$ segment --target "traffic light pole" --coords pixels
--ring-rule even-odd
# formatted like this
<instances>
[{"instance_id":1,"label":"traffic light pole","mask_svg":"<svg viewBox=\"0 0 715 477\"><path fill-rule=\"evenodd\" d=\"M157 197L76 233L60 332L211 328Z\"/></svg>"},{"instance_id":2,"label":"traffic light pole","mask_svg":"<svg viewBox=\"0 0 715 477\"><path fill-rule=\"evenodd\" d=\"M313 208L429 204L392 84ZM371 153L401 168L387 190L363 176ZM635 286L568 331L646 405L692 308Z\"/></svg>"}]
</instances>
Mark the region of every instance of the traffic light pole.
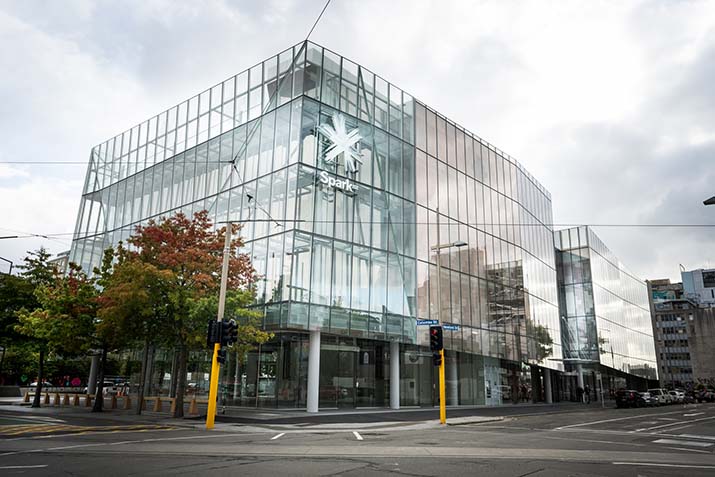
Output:
<instances>
[{"instance_id":1,"label":"traffic light pole","mask_svg":"<svg viewBox=\"0 0 715 477\"><path fill-rule=\"evenodd\" d=\"M440 421L441 424L446 424L445 369L444 349L439 350L441 361L439 369L439 387ZM439 208L437 208L437 216L438 220L437 227L437 243L436 250L437 272L438 304L438 315L439 323L442 324L442 299L441 276L441 263L440 250L441 252L440 231L441 227L439 223Z\"/></svg>"},{"instance_id":2,"label":"traffic light pole","mask_svg":"<svg viewBox=\"0 0 715 477\"><path fill-rule=\"evenodd\" d=\"M216 411L220 365L218 361L218 354L221 346L220 343L215 343L213 352L209 394L207 415L206 422L206 429L209 430L214 427L214 423ZM228 222L226 225L225 240L225 244L223 252L223 257L218 308L217 321L221 323L224 316L227 282L228 269L230 258L232 223Z\"/></svg>"},{"instance_id":3,"label":"traffic light pole","mask_svg":"<svg viewBox=\"0 0 715 477\"><path fill-rule=\"evenodd\" d=\"M440 424L446 424L446 402L445 379L445 364L444 349L440 350L441 362L439 368L439 384L440 406Z\"/></svg>"}]
</instances>

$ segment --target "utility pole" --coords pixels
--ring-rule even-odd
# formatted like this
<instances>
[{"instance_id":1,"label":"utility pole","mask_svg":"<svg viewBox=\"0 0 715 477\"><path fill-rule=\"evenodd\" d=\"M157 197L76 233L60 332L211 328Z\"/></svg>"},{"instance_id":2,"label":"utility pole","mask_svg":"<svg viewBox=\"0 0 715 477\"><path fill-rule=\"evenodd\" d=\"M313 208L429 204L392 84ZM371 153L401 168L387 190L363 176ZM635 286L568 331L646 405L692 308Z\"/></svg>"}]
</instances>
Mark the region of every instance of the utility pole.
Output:
<instances>
[{"instance_id":1,"label":"utility pole","mask_svg":"<svg viewBox=\"0 0 715 477\"><path fill-rule=\"evenodd\" d=\"M436 254L437 267L438 309L438 318L441 325L442 301L441 274L441 268L440 251L444 249L467 246L467 242L460 241L444 244L440 244L439 208L436 209L438 219L437 226L437 245L430 247ZM440 424L446 424L446 401L445 378L445 356L443 347L438 351L441 358L439 368Z\"/></svg>"},{"instance_id":2,"label":"utility pole","mask_svg":"<svg viewBox=\"0 0 715 477\"><path fill-rule=\"evenodd\" d=\"M218 361L218 356L221 345L220 343L215 343L213 352L211 373L206 426L206 430L213 429L216 411L220 365ZM228 271L230 258L231 242L232 223L228 222L226 226L225 239L225 244L223 252L223 257L219 298L217 320L220 327L224 316Z\"/></svg>"},{"instance_id":3,"label":"utility pole","mask_svg":"<svg viewBox=\"0 0 715 477\"><path fill-rule=\"evenodd\" d=\"M441 356L439 371L439 392L440 414L440 423L444 425L446 422L446 402L445 379L445 364L444 349L440 349L439 352ZM441 274L440 239L439 207L437 208L437 243L436 250L437 272L438 304L438 318L441 325L442 301Z\"/></svg>"}]
</instances>

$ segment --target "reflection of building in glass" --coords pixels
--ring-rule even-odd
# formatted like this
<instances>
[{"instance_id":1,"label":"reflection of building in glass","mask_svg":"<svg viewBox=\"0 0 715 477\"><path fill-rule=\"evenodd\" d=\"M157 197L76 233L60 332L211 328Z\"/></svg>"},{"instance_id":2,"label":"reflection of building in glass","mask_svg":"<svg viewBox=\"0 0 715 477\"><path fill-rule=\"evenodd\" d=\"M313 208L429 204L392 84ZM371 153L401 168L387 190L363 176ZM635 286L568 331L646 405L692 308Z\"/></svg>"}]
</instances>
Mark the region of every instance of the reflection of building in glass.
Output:
<instances>
[{"instance_id":1,"label":"reflection of building in glass","mask_svg":"<svg viewBox=\"0 0 715 477\"><path fill-rule=\"evenodd\" d=\"M652 330L650 323L647 288L645 283L630 273L589 227L578 227L554 232L555 242L561 316L561 328L564 362L577 373L580 385L584 369L600 374L609 376L611 385L647 386L645 379L657 379L657 372ZM591 382L590 387L595 390L596 385Z\"/></svg>"},{"instance_id":2,"label":"reflection of building in glass","mask_svg":"<svg viewBox=\"0 0 715 477\"><path fill-rule=\"evenodd\" d=\"M223 366L228 404L298 407L433 406L436 373L429 358L427 327L417 325L417 320L436 319L459 327L445 333L449 404L499 404L505 401L559 399L562 387L556 373L563 370L553 241L551 196L517 161L361 66L311 43L301 43L93 148L70 258L88 269L99 263L103 249L129 236L133 226L164 215L208 209L216 222L238 221L260 280L256 305L264 311L264 327L275 332L277 338L249 355L247 362ZM435 247L439 227L441 243L467 242L466 248L442 250L441 290L437 290ZM346 152L358 170L345 166ZM442 296L442 316L437 311L437 297Z\"/></svg>"}]
</instances>

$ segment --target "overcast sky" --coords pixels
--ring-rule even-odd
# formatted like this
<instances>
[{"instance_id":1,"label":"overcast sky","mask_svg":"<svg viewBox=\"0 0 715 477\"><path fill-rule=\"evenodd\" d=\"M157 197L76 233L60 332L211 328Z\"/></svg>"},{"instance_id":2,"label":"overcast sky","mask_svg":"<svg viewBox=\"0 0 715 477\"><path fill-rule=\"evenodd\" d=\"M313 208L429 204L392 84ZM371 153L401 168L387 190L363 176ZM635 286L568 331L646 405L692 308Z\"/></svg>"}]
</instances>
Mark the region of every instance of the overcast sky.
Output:
<instances>
[{"instance_id":1,"label":"overcast sky","mask_svg":"<svg viewBox=\"0 0 715 477\"><path fill-rule=\"evenodd\" d=\"M715 224L715 207L704 207L701 201L715 194L715 1L514 1L400 1L334 0L310 39L365 66L518 159L552 194L556 224ZM73 232L86 167L81 165L21 165L9 161L86 161L92 146L304 39L324 0L232 1L228 0L0 1L0 234ZM679 263L689 269L715 266L715 228L647 228L634 226L594 228L608 246L638 277L679 279ZM0 240L0 256L18 262L26 251L44 245L54 253L69 249L70 238Z\"/></svg>"}]
</instances>

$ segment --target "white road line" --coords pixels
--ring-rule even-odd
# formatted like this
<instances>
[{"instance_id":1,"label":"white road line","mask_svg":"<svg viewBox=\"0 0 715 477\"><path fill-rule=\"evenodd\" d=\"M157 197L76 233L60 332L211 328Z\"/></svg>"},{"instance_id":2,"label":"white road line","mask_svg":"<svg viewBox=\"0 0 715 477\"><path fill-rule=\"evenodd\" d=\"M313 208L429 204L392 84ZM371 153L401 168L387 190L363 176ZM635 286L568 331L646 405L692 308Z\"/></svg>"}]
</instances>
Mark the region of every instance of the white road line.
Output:
<instances>
[{"instance_id":1,"label":"white road line","mask_svg":"<svg viewBox=\"0 0 715 477\"><path fill-rule=\"evenodd\" d=\"M596 424L619 421L623 420L652 417L654 414L648 414L644 415L640 415L624 417L604 420L590 422L563 426L555 428L555 430L586 426ZM673 412L663 413L658 415L678 414L682 411L675 411Z\"/></svg>"},{"instance_id":2,"label":"white road line","mask_svg":"<svg viewBox=\"0 0 715 477\"><path fill-rule=\"evenodd\" d=\"M697 413L693 413L683 414L683 416L689 417L701 415L706 414L703 412L699 412Z\"/></svg>"},{"instance_id":3,"label":"white road line","mask_svg":"<svg viewBox=\"0 0 715 477\"><path fill-rule=\"evenodd\" d=\"M284 433L280 433L276 435L271 438L271 440L275 440L283 436L284 435L286 434Z\"/></svg>"},{"instance_id":4,"label":"white road line","mask_svg":"<svg viewBox=\"0 0 715 477\"><path fill-rule=\"evenodd\" d=\"M693 423L706 420L715 419L715 415L710 417L690 420L691 421L681 421L674 423L660 425L641 429L637 429L636 432L646 431L679 425L683 425L684 424L689 425Z\"/></svg>"},{"instance_id":5,"label":"white road line","mask_svg":"<svg viewBox=\"0 0 715 477\"><path fill-rule=\"evenodd\" d=\"M362 441L363 439L363 438L357 431L353 431L353 433L357 440Z\"/></svg>"},{"instance_id":6,"label":"white road line","mask_svg":"<svg viewBox=\"0 0 715 477\"><path fill-rule=\"evenodd\" d=\"M686 441L671 439L659 439L652 442L662 444L681 445L695 447L710 447L714 445L714 443L706 442L690 441Z\"/></svg>"},{"instance_id":7,"label":"white road line","mask_svg":"<svg viewBox=\"0 0 715 477\"><path fill-rule=\"evenodd\" d=\"M5 469L22 469L43 468L49 466L47 465L30 465L26 466L0 466L0 470Z\"/></svg>"},{"instance_id":8,"label":"white road line","mask_svg":"<svg viewBox=\"0 0 715 477\"><path fill-rule=\"evenodd\" d=\"M715 469L715 466L696 465L676 464L659 463L637 462L612 462L613 465L621 465L644 466L666 467L681 468L686 468L709 469Z\"/></svg>"},{"instance_id":9,"label":"white road line","mask_svg":"<svg viewBox=\"0 0 715 477\"><path fill-rule=\"evenodd\" d=\"M700 439L707 440L715 440L715 436L694 435L691 434L681 434L677 437L690 438Z\"/></svg>"}]
</instances>

